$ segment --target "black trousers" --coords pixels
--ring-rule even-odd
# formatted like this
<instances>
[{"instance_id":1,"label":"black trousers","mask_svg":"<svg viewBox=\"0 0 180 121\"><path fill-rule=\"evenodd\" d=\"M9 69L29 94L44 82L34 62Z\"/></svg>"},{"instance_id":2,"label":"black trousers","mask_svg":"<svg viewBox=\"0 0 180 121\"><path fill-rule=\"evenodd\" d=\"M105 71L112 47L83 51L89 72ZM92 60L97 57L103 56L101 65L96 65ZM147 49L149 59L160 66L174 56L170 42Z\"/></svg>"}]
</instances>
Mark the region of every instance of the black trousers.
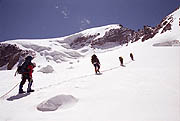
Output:
<instances>
[{"instance_id":1,"label":"black trousers","mask_svg":"<svg viewBox=\"0 0 180 121\"><path fill-rule=\"evenodd\" d=\"M28 81L28 86L27 90L31 90L31 87L33 82L32 78L29 78L31 77L27 74L23 74L22 77L22 81L20 82L19 91L23 91L23 86L25 83L27 79Z\"/></svg>"}]
</instances>

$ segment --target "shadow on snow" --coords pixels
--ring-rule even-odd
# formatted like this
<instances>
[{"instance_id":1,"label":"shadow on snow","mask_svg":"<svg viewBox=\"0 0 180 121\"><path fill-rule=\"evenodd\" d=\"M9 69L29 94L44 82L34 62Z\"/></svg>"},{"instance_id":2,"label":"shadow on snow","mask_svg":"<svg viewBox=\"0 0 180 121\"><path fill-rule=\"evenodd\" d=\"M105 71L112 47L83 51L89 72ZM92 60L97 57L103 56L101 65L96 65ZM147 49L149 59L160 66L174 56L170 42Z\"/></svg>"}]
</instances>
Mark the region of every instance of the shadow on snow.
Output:
<instances>
[{"instance_id":1,"label":"shadow on snow","mask_svg":"<svg viewBox=\"0 0 180 121\"><path fill-rule=\"evenodd\" d=\"M27 96L31 94L29 93L22 93L24 94L19 94L12 96L6 99L9 101L11 101L19 99Z\"/></svg>"}]
</instances>

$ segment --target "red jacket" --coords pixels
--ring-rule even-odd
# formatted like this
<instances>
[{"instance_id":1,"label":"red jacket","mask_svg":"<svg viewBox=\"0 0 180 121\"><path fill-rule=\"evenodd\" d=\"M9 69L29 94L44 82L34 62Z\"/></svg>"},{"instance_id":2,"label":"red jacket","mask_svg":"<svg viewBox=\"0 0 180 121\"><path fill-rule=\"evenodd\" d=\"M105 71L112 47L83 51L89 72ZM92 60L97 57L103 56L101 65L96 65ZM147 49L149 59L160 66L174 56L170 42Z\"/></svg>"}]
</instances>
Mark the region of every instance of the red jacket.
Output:
<instances>
[{"instance_id":1,"label":"red jacket","mask_svg":"<svg viewBox=\"0 0 180 121\"><path fill-rule=\"evenodd\" d=\"M29 66L28 64L28 73L30 78L32 78L33 69L35 66L34 67L31 63Z\"/></svg>"}]
</instances>

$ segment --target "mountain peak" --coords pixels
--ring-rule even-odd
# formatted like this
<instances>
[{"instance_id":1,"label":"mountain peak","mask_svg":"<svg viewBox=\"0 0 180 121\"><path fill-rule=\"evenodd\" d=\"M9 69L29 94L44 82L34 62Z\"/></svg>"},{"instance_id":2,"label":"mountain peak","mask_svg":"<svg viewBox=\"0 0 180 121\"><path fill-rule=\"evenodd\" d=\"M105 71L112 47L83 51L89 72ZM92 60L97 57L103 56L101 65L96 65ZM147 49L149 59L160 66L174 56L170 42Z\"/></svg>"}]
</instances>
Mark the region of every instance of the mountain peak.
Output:
<instances>
[{"instance_id":1,"label":"mountain peak","mask_svg":"<svg viewBox=\"0 0 180 121\"><path fill-rule=\"evenodd\" d=\"M158 36L162 35L165 36L167 32L172 32L169 34L174 36L170 38L174 43L174 39L179 41L180 37L179 36L180 28L179 21L180 12L180 8L178 8L172 13L164 18L161 22L161 23L154 27L146 26L145 26L141 29L137 31L127 28L119 24L115 24L98 27L88 29L71 35L65 37L48 39L34 40L15 40L3 42L1 43L0 56L1 65L0 66L1 69L12 69L14 65L18 62L20 58L24 58L24 54L22 57L21 52L27 52L25 55L31 54L38 55L45 58L44 62L55 61L53 62L59 63L67 61L71 59L76 59L83 56L84 55L90 50L97 48L102 50L115 47L124 45L128 46L129 43L133 43L137 41L141 41L143 42L151 38L154 38L157 34ZM6 50L8 46L9 48L7 49L11 50L11 46L9 45L13 45L12 47L17 49L14 49L18 51L9 51L9 53L3 54L4 50ZM17 59L16 60L11 57L16 57ZM6 48L5 44L6 45L9 44ZM18 55L17 57L14 55ZM7 66L10 65L12 66Z\"/></svg>"}]
</instances>

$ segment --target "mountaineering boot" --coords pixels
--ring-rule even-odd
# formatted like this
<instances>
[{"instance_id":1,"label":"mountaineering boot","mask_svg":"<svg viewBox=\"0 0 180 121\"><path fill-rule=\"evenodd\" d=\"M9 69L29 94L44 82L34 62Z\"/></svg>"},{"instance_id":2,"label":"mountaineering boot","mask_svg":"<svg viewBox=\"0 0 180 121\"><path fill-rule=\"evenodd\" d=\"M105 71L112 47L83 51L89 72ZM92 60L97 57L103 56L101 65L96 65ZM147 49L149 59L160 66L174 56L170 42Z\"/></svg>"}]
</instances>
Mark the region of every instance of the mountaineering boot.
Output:
<instances>
[{"instance_id":1,"label":"mountaineering boot","mask_svg":"<svg viewBox=\"0 0 180 121\"><path fill-rule=\"evenodd\" d=\"M97 72L100 73L99 69L98 68Z\"/></svg>"},{"instance_id":2,"label":"mountaineering boot","mask_svg":"<svg viewBox=\"0 0 180 121\"><path fill-rule=\"evenodd\" d=\"M25 93L25 90L24 92L21 88L19 91L19 94Z\"/></svg>"},{"instance_id":3,"label":"mountaineering boot","mask_svg":"<svg viewBox=\"0 0 180 121\"><path fill-rule=\"evenodd\" d=\"M28 92L26 93L34 92L36 90L31 89L26 91Z\"/></svg>"}]
</instances>

